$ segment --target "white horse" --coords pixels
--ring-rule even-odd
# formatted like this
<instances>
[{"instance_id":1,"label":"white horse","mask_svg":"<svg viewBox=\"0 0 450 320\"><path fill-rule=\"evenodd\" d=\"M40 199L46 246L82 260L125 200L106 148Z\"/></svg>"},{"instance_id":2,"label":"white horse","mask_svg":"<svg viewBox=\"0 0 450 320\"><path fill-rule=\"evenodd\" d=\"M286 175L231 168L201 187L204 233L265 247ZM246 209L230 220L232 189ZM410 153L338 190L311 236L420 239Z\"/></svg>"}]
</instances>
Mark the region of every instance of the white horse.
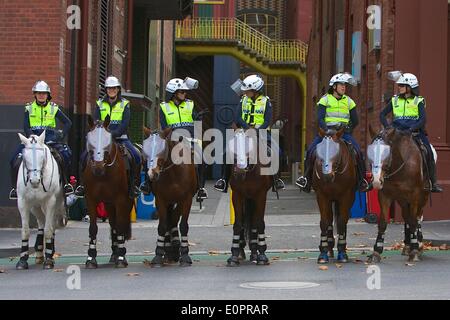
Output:
<instances>
[{"instance_id":1,"label":"white horse","mask_svg":"<svg viewBox=\"0 0 450 320\"><path fill-rule=\"evenodd\" d=\"M23 156L23 160L20 166L17 182L17 190L18 198L17 202L21 217L22 225L22 243L20 259L16 266L16 270L28 269L29 245L30 230L29 226L30 212L34 214L38 223L38 233L35 246L36 252L36 264L44 263L44 269L52 269L54 266L53 254L54 256L54 243L55 223L58 218L65 213L64 198L63 188L60 182L60 176L57 163L48 147L45 143L45 130L40 136L32 135L28 138L19 133L20 140L25 147L22 152ZM45 262L43 252L43 244L45 241Z\"/></svg>"}]
</instances>

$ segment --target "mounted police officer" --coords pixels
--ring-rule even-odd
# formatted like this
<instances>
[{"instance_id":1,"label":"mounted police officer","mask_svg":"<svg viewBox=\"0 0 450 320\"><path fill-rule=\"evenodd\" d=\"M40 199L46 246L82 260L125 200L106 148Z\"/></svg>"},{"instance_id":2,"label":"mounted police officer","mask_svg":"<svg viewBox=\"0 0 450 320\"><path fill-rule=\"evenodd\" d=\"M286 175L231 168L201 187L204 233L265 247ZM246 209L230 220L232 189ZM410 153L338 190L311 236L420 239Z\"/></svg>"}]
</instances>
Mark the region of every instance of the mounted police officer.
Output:
<instances>
[{"instance_id":1,"label":"mounted police officer","mask_svg":"<svg viewBox=\"0 0 450 320\"><path fill-rule=\"evenodd\" d=\"M159 117L161 130L171 127L173 130L182 129L187 130L190 134L190 138L194 138L194 120L198 119L200 114L195 111L195 102L186 98L187 91L198 88L198 81L188 77L184 80L180 78L172 78L166 85L166 101L161 103L160 106ZM199 188L197 194L197 201L201 201L209 197L205 188L205 178L204 174L205 166L202 156L202 163L195 166L199 183ZM144 193L150 193L150 184L147 178L141 189Z\"/></svg>"},{"instance_id":2,"label":"mounted police officer","mask_svg":"<svg viewBox=\"0 0 450 320\"><path fill-rule=\"evenodd\" d=\"M356 104L349 96L345 95L347 84L355 85L354 77L347 73L340 73L333 76L330 80L328 93L321 98L317 105L317 119L319 127L326 131L330 128L337 127L344 125L346 130L342 138L353 146L357 153L357 167L359 190L363 192L370 189L370 185L365 179L365 173L366 171L364 159L359 146L351 134L352 130L357 126L359 121L356 109ZM312 179L313 165L313 155L318 144L323 140L318 134L310 145L307 151L305 163L305 174L297 179L296 184L305 192L310 192Z\"/></svg>"},{"instance_id":3,"label":"mounted police officer","mask_svg":"<svg viewBox=\"0 0 450 320\"><path fill-rule=\"evenodd\" d=\"M127 133L130 122L131 114L129 101L121 96L121 84L117 77L111 76L105 80L105 86L107 94L101 99L97 101L97 106L93 115L94 121L98 120L105 121L106 117L110 116L110 123L108 129L117 143L123 144L132 156L132 158L128 172L129 176L130 194L131 197L137 197L139 193L141 160L141 156L138 150L133 145L129 139ZM84 188L81 184L76 190L75 193L78 197L84 197ZM85 150L82 155L83 171L86 163L87 154Z\"/></svg>"},{"instance_id":4,"label":"mounted police officer","mask_svg":"<svg viewBox=\"0 0 450 320\"><path fill-rule=\"evenodd\" d=\"M414 74L408 73L402 73L398 71L389 72L389 78L397 83L399 90L399 95L393 96L390 102L380 113L380 121L385 128L392 126L396 129L413 133L422 141L427 150L427 161L429 175L431 182L431 192L436 193L444 191L436 182L436 167L430 143L425 132L426 116L426 103L424 98L419 95L419 83L417 78ZM390 125L386 118L389 113L393 113L393 119Z\"/></svg>"},{"instance_id":5,"label":"mounted police officer","mask_svg":"<svg viewBox=\"0 0 450 320\"><path fill-rule=\"evenodd\" d=\"M74 192L72 185L68 181L68 177L72 154L70 148L65 144L62 141L69 131L71 127L72 123L68 117L63 113L57 104L52 102L51 92L50 88L46 82L40 80L35 83L32 89L35 100L29 103L25 106L24 121L24 131L26 136L35 135L40 135L45 129L45 142L53 152L58 151L55 157L60 167L61 174L64 184L64 190L66 196ZM18 172L22 159L22 152L24 145L20 144L10 161L11 171L11 179L12 189L9 196L12 200L17 199L16 185ZM63 126L62 132L56 129L57 121L61 122Z\"/></svg>"},{"instance_id":6,"label":"mounted police officer","mask_svg":"<svg viewBox=\"0 0 450 320\"><path fill-rule=\"evenodd\" d=\"M240 90L244 95L241 100L236 115L235 121L238 127L245 129L255 128L256 129L268 129L272 119L272 106L269 97L263 94L264 82L262 78L258 75L250 75L245 78L241 84ZM218 191L227 193L229 179L231 174L232 165L226 164L226 157L224 152L224 163L222 166L222 178L217 181L214 188ZM278 190L286 188L280 177L278 172L274 178L274 187ZM270 148L270 139L269 137L268 142Z\"/></svg>"}]
</instances>

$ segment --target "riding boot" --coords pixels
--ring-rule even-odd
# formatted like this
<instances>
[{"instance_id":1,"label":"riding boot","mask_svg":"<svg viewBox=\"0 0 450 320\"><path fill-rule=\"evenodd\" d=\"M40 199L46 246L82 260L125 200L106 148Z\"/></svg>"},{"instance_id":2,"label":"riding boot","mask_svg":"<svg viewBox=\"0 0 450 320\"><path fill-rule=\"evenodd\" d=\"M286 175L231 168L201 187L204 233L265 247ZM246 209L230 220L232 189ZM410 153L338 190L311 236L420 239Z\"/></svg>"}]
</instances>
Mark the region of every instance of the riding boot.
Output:
<instances>
[{"instance_id":1,"label":"riding boot","mask_svg":"<svg viewBox=\"0 0 450 320\"><path fill-rule=\"evenodd\" d=\"M439 193L443 192L443 188L438 184L437 185L436 170L436 165L434 161L434 159L432 155L430 156L429 154L428 159L428 166L431 183L431 192L434 193Z\"/></svg>"},{"instance_id":2,"label":"riding boot","mask_svg":"<svg viewBox=\"0 0 450 320\"><path fill-rule=\"evenodd\" d=\"M358 181L358 188L360 192L366 192L371 190L372 186L370 182L366 180L366 168L364 159L362 155L363 154L356 154L357 169Z\"/></svg>"},{"instance_id":3,"label":"riding boot","mask_svg":"<svg viewBox=\"0 0 450 320\"><path fill-rule=\"evenodd\" d=\"M84 198L84 193L85 191L84 186L82 182L83 173L86 167L87 163L87 153L86 155L85 153L83 158L83 153L81 158L80 165L81 166L80 171L81 175L80 173L79 181L80 183L78 187L76 188L74 193L77 198Z\"/></svg>"},{"instance_id":4,"label":"riding boot","mask_svg":"<svg viewBox=\"0 0 450 320\"><path fill-rule=\"evenodd\" d=\"M140 193L139 187L140 183L139 182L139 171L135 162L133 158L130 162L129 177L129 188L130 198L135 198L139 196L139 191Z\"/></svg>"},{"instance_id":5,"label":"riding boot","mask_svg":"<svg viewBox=\"0 0 450 320\"><path fill-rule=\"evenodd\" d=\"M17 189L16 183L17 185L18 172L22 161L22 157L20 154L14 161L13 166L12 166L10 171L11 177L11 184L12 188L9 195L9 199L12 200L16 200L17 198L17 194L16 187Z\"/></svg>"},{"instance_id":6,"label":"riding boot","mask_svg":"<svg viewBox=\"0 0 450 320\"><path fill-rule=\"evenodd\" d=\"M151 192L151 183L147 173L147 169L145 167L144 169L145 174L144 179L145 180L141 183L139 188L141 193L142 192L145 195L149 195Z\"/></svg>"},{"instance_id":7,"label":"riding boot","mask_svg":"<svg viewBox=\"0 0 450 320\"><path fill-rule=\"evenodd\" d=\"M208 195L206 190L204 186L205 185L204 172L204 163L197 165L196 168L197 175L199 188L197 195L197 201L200 201L208 198Z\"/></svg>"},{"instance_id":8,"label":"riding boot","mask_svg":"<svg viewBox=\"0 0 450 320\"><path fill-rule=\"evenodd\" d=\"M311 192L313 165L312 156L311 156L306 159L304 167L305 167L305 171L303 176L299 177L296 182L296 185L301 188L301 190L307 193Z\"/></svg>"},{"instance_id":9,"label":"riding boot","mask_svg":"<svg viewBox=\"0 0 450 320\"><path fill-rule=\"evenodd\" d=\"M279 171L274 175L272 176L273 178L273 188L272 188L274 192L277 190L283 190L285 189L285 185L282 179L281 179Z\"/></svg>"},{"instance_id":10,"label":"riding boot","mask_svg":"<svg viewBox=\"0 0 450 320\"><path fill-rule=\"evenodd\" d=\"M214 189L221 192L227 193L229 179L230 175L231 177L232 165L228 164L223 164L222 167L222 178L218 180L214 186Z\"/></svg>"}]
</instances>

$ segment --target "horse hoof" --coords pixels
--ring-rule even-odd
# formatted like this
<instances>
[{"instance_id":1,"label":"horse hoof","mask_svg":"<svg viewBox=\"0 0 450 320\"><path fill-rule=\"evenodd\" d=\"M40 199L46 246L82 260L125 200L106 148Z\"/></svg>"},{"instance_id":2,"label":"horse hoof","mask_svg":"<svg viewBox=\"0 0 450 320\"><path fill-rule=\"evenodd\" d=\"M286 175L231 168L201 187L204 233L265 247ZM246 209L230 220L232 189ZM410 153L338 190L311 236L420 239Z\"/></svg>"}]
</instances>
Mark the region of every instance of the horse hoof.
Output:
<instances>
[{"instance_id":1,"label":"horse hoof","mask_svg":"<svg viewBox=\"0 0 450 320\"><path fill-rule=\"evenodd\" d=\"M44 257L36 257L35 260L35 264L39 265L44 263Z\"/></svg>"},{"instance_id":2,"label":"horse hoof","mask_svg":"<svg viewBox=\"0 0 450 320\"><path fill-rule=\"evenodd\" d=\"M405 246L402 251L401 255L404 256L409 256L410 252L410 247L405 245Z\"/></svg>"},{"instance_id":3,"label":"horse hoof","mask_svg":"<svg viewBox=\"0 0 450 320\"><path fill-rule=\"evenodd\" d=\"M419 251L417 250L412 250L409 255L408 263L409 262L416 262L420 261L419 255Z\"/></svg>"},{"instance_id":4,"label":"horse hoof","mask_svg":"<svg viewBox=\"0 0 450 320\"><path fill-rule=\"evenodd\" d=\"M46 260L45 260L43 265L43 269L48 270L53 269L54 267L54 260L52 259L48 259Z\"/></svg>"},{"instance_id":5,"label":"horse hoof","mask_svg":"<svg viewBox=\"0 0 450 320\"><path fill-rule=\"evenodd\" d=\"M98 266L97 262L95 258L94 258L90 260L88 260L86 261L85 266L86 269L97 269L98 267Z\"/></svg>"},{"instance_id":6,"label":"horse hoof","mask_svg":"<svg viewBox=\"0 0 450 320\"><path fill-rule=\"evenodd\" d=\"M184 267L192 265L192 260L188 254L184 255L182 255L180 259L180 266Z\"/></svg>"},{"instance_id":7,"label":"horse hoof","mask_svg":"<svg viewBox=\"0 0 450 320\"><path fill-rule=\"evenodd\" d=\"M128 265L128 263L125 257L118 257L115 263L115 267L118 268L126 268Z\"/></svg>"},{"instance_id":8,"label":"horse hoof","mask_svg":"<svg viewBox=\"0 0 450 320\"><path fill-rule=\"evenodd\" d=\"M110 258L109 263L116 263L118 256L113 254L112 254Z\"/></svg>"},{"instance_id":9,"label":"horse hoof","mask_svg":"<svg viewBox=\"0 0 450 320\"><path fill-rule=\"evenodd\" d=\"M241 248L239 254L238 259L242 261L242 260L246 260L246 255L244 249Z\"/></svg>"},{"instance_id":10,"label":"horse hoof","mask_svg":"<svg viewBox=\"0 0 450 320\"><path fill-rule=\"evenodd\" d=\"M317 261L318 264L325 264L329 263L329 257L327 253L328 252L324 252L320 254Z\"/></svg>"},{"instance_id":11,"label":"horse hoof","mask_svg":"<svg viewBox=\"0 0 450 320\"><path fill-rule=\"evenodd\" d=\"M152 259L151 263L152 267L162 267L164 262L163 260L163 256L161 255L157 255Z\"/></svg>"},{"instance_id":12,"label":"horse hoof","mask_svg":"<svg viewBox=\"0 0 450 320\"><path fill-rule=\"evenodd\" d=\"M269 260L265 254L260 254L259 256L258 254L257 261L257 265L270 265Z\"/></svg>"},{"instance_id":13,"label":"horse hoof","mask_svg":"<svg viewBox=\"0 0 450 320\"><path fill-rule=\"evenodd\" d=\"M23 260L19 260L17 264L16 265L16 269L19 270L27 270L29 267L27 261Z\"/></svg>"},{"instance_id":14,"label":"horse hoof","mask_svg":"<svg viewBox=\"0 0 450 320\"><path fill-rule=\"evenodd\" d=\"M342 263L347 263L348 261L348 255L344 252L338 252L337 262Z\"/></svg>"},{"instance_id":15,"label":"horse hoof","mask_svg":"<svg viewBox=\"0 0 450 320\"><path fill-rule=\"evenodd\" d=\"M377 252L375 251L368 257L367 262L372 264L373 263L375 264L381 262L381 255Z\"/></svg>"},{"instance_id":16,"label":"horse hoof","mask_svg":"<svg viewBox=\"0 0 450 320\"><path fill-rule=\"evenodd\" d=\"M251 253L250 258L250 262L257 263L258 258L258 254L256 253Z\"/></svg>"},{"instance_id":17,"label":"horse hoof","mask_svg":"<svg viewBox=\"0 0 450 320\"><path fill-rule=\"evenodd\" d=\"M227 261L227 266L231 267L235 267L239 266L240 263L238 257L235 256L231 256Z\"/></svg>"}]
</instances>

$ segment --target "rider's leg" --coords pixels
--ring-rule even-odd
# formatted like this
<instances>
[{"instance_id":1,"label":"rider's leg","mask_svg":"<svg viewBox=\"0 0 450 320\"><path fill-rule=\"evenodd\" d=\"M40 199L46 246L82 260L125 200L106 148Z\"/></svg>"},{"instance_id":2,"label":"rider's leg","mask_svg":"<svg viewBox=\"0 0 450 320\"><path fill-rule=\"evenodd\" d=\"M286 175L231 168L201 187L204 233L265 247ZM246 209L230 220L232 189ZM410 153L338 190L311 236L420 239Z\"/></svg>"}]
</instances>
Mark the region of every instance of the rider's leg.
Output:
<instances>
[{"instance_id":1,"label":"rider's leg","mask_svg":"<svg viewBox=\"0 0 450 320\"><path fill-rule=\"evenodd\" d=\"M432 151L431 146L427 137L422 131L419 135L420 138L424 144L427 150L427 162L428 170L431 182L431 192L436 193L444 192L443 191L442 187L438 184L437 185L436 170L436 165L434 160L434 156Z\"/></svg>"},{"instance_id":2,"label":"rider's leg","mask_svg":"<svg viewBox=\"0 0 450 320\"><path fill-rule=\"evenodd\" d=\"M73 187L69 182L69 178L68 180L69 175L71 160L71 151L67 145L63 144L58 144L53 146L58 152L60 156L59 159L59 163L61 170L62 179L64 187L64 192L66 196L71 194L75 192L74 191Z\"/></svg>"},{"instance_id":3,"label":"rider's leg","mask_svg":"<svg viewBox=\"0 0 450 320\"><path fill-rule=\"evenodd\" d=\"M227 164L226 161L226 155L224 152L223 156L222 173L222 178L218 180L214 186L214 188L218 191L224 192L226 193L227 192L228 184L232 169L232 164Z\"/></svg>"},{"instance_id":4,"label":"rider's leg","mask_svg":"<svg viewBox=\"0 0 450 320\"><path fill-rule=\"evenodd\" d=\"M307 150L306 157L304 165L304 174L300 177L297 179L296 184L298 186L305 192L310 192L311 188L312 180L313 164L313 156L316 149L316 146L322 141L322 137L318 136L317 135L311 143Z\"/></svg>"},{"instance_id":5,"label":"rider's leg","mask_svg":"<svg viewBox=\"0 0 450 320\"><path fill-rule=\"evenodd\" d=\"M120 142L122 142L132 155L133 156L133 160L131 161L130 168L130 177L129 175L130 186L131 192L134 197L137 197L139 194L141 163L141 156L134 146L132 144L130 140L123 140Z\"/></svg>"},{"instance_id":6,"label":"rider's leg","mask_svg":"<svg viewBox=\"0 0 450 320\"><path fill-rule=\"evenodd\" d=\"M371 189L371 187L370 183L366 179L366 168L364 156L362 153L358 143L356 141L351 134L347 133L345 133L342 138L347 141L351 143L356 152L356 160L358 180L358 187L360 192L365 192Z\"/></svg>"},{"instance_id":7,"label":"rider's leg","mask_svg":"<svg viewBox=\"0 0 450 320\"><path fill-rule=\"evenodd\" d=\"M18 173L22 159L22 151L24 147L24 145L20 144L13 156L10 160L10 166L11 182L11 186L12 188L9 195L9 199L13 200L17 199L17 192L16 188L17 188L16 184L17 184Z\"/></svg>"},{"instance_id":8,"label":"rider's leg","mask_svg":"<svg viewBox=\"0 0 450 320\"><path fill-rule=\"evenodd\" d=\"M78 197L84 197L84 186L82 182L82 179L83 173L86 167L87 161L87 151L85 150L81 153L80 158L80 175L79 179L80 183L78 187L77 187L75 191L75 195Z\"/></svg>"},{"instance_id":9,"label":"rider's leg","mask_svg":"<svg viewBox=\"0 0 450 320\"><path fill-rule=\"evenodd\" d=\"M197 165L196 164L197 176L199 180L198 182L199 184L199 188L197 196L198 199L207 199L208 197L207 192L205 188L205 174L204 176L205 165L206 164L202 163Z\"/></svg>"}]
</instances>

